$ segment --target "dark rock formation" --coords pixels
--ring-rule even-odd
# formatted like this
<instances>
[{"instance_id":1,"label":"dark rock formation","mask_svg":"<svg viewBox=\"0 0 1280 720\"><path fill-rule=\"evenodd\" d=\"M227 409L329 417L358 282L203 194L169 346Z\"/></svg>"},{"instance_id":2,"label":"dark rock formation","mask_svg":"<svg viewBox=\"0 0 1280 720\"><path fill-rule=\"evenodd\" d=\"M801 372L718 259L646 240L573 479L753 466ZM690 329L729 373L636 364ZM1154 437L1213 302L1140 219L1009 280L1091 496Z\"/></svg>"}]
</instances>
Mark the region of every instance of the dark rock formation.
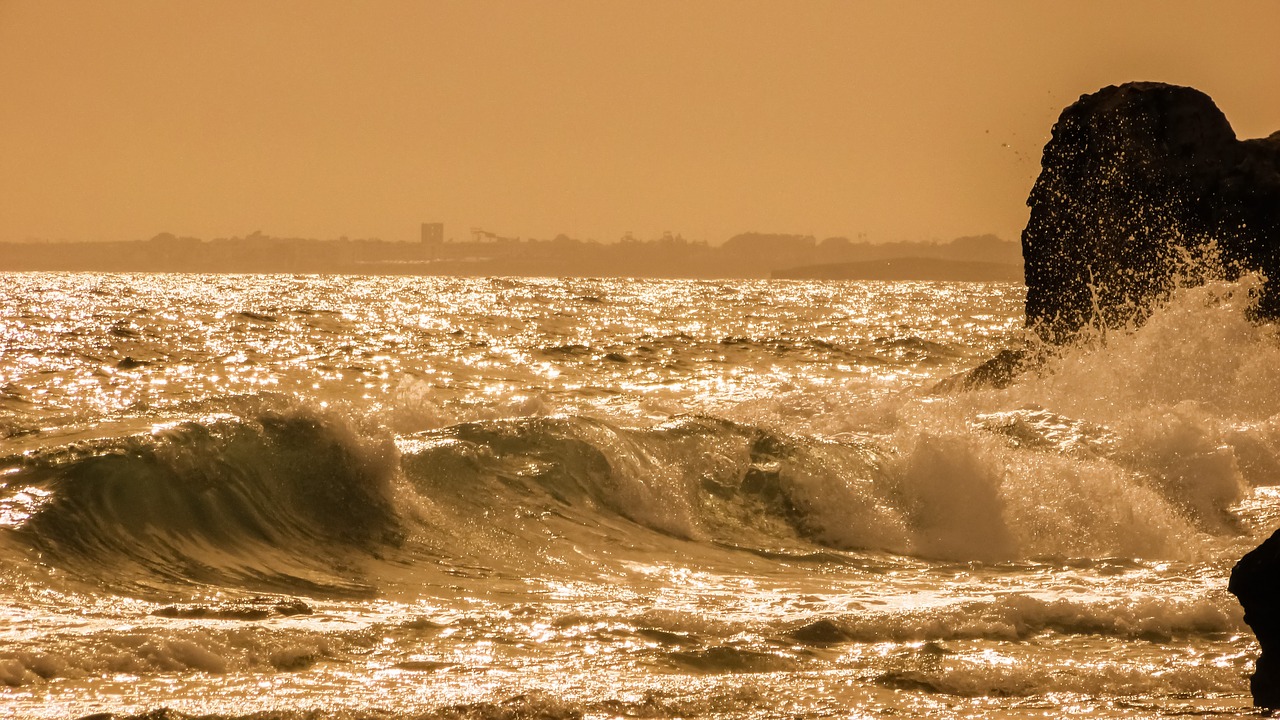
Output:
<instances>
[{"instance_id":1,"label":"dark rock formation","mask_svg":"<svg viewBox=\"0 0 1280 720\"><path fill-rule=\"evenodd\" d=\"M942 379L932 389L933 394L938 394L987 388L997 389L1007 387L1021 373L1038 365L1041 359L1024 348L1002 350L993 358L970 370Z\"/></svg>"},{"instance_id":2,"label":"dark rock formation","mask_svg":"<svg viewBox=\"0 0 1280 720\"><path fill-rule=\"evenodd\" d=\"M1233 568L1228 587L1229 591L1237 597L1245 611L1244 618L1257 637L1261 650L1250 684L1255 706L1267 708L1280 708L1280 532L1279 530L1258 547L1245 555Z\"/></svg>"},{"instance_id":3,"label":"dark rock formation","mask_svg":"<svg viewBox=\"0 0 1280 720\"><path fill-rule=\"evenodd\" d=\"M1069 342L1086 327L1119 328L1142 323L1157 302L1180 284L1194 284L1214 276L1232 280L1243 272L1259 272L1266 278L1255 309L1259 319L1280 319L1280 131L1264 139L1238 141L1226 118L1207 95L1192 88L1141 81L1108 87L1080 99L1062 112L1043 151L1042 170L1027 201L1032 213L1021 238L1027 289L1026 324L1044 341L1034 353L1026 349L1008 350L971 371L943 381L934 391L1004 386L1042 361L1047 348Z\"/></svg>"},{"instance_id":4,"label":"dark rock formation","mask_svg":"<svg viewBox=\"0 0 1280 720\"><path fill-rule=\"evenodd\" d=\"M1197 267L1205 256L1217 254L1228 279L1244 271L1258 271L1278 281L1265 285L1257 311L1265 318L1280 316L1280 132L1266 139L1239 141L1223 114L1208 96L1192 88L1145 82L1112 86L1083 97L1063 111L1043 152L1042 171L1027 201L1032 213L1022 237L1027 289L1026 323L1050 343L1066 342L1088 325L1116 328L1144 320L1155 301L1168 294L1182 278L1197 282Z\"/></svg>"}]
</instances>

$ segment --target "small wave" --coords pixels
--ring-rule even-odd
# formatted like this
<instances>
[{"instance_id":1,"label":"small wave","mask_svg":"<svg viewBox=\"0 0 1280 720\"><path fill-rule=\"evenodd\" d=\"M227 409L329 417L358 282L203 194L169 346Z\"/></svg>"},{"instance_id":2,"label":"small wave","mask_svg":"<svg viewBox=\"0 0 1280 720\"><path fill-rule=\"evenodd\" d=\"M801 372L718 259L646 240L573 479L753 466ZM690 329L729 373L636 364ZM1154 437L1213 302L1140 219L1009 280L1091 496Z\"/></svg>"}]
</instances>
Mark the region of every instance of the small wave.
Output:
<instances>
[{"instance_id":1,"label":"small wave","mask_svg":"<svg viewBox=\"0 0 1280 720\"><path fill-rule=\"evenodd\" d=\"M807 621L779 634L808 644L820 645L847 642L921 642L981 639L998 640L1025 640L1045 634L1094 636L1160 642L1193 638L1216 638L1247 631L1239 607L1225 599L1167 599L1152 597L1118 600L1045 599L1027 594L1012 594L989 601L969 601L934 607L877 612L868 611Z\"/></svg>"},{"instance_id":2,"label":"small wave","mask_svg":"<svg viewBox=\"0 0 1280 720\"><path fill-rule=\"evenodd\" d=\"M253 602L213 605L192 604L180 605L168 605L153 611L152 615L157 617L189 619L241 620L253 621L266 619L272 617L287 617L313 614L314 610L304 602L295 599L270 602Z\"/></svg>"},{"instance_id":3,"label":"small wave","mask_svg":"<svg viewBox=\"0 0 1280 720\"><path fill-rule=\"evenodd\" d=\"M630 617L568 617L560 623L588 625L601 622L621 622L647 637L653 636L662 643L703 648L716 647L746 637L759 637L769 648L802 645L820 648L850 643L945 643L965 641L1021 642L1039 638L1083 637L1160 643L1227 639L1247 631L1239 606L1222 592L1210 597L1046 598L1031 594L1013 593L990 599L972 599L932 605L894 605L881 610L870 606L853 612L813 615L797 619L759 621L748 618L737 619L711 618L701 613L670 610L649 610Z\"/></svg>"},{"instance_id":4,"label":"small wave","mask_svg":"<svg viewBox=\"0 0 1280 720\"><path fill-rule=\"evenodd\" d=\"M720 645L698 650L682 650L666 653L666 658L676 666L702 673L755 673L774 672L794 670L801 666L797 658L781 653L765 651L728 645Z\"/></svg>"},{"instance_id":5,"label":"small wave","mask_svg":"<svg viewBox=\"0 0 1280 720\"><path fill-rule=\"evenodd\" d=\"M945 344L914 336L904 336L902 337L879 337L874 340L876 346L887 351L896 351L902 353L914 353L923 356L935 356L950 357L957 354L951 347Z\"/></svg>"},{"instance_id":6,"label":"small wave","mask_svg":"<svg viewBox=\"0 0 1280 720\"><path fill-rule=\"evenodd\" d=\"M358 632L338 633L255 627L250 631L234 628L196 628L144 627L80 637L60 637L38 650L0 651L0 686L23 687L58 678L82 678L121 673L140 675L181 672L199 672L219 674L234 672L293 671L305 669L320 661L346 659L368 648L373 640Z\"/></svg>"},{"instance_id":7,"label":"small wave","mask_svg":"<svg viewBox=\"0 0 1280 720\"><path fill-rule=\"evenodd\" d=\"M1006 666L954 661L935 669L891 670L876 677L874 682L887 688L962 697L1026 697L1063 693L1075 693L1093 696L1180 696L1199 697L1212 694L1240 694L1248 689L1244 675L1238 667L1168 669L1154 672L1147 668L1113 666L1105 663L1050 670L1042 667Z\"/></svg>"},{"instance_id":8,"label":"small wave","mask_svg":"<svg viewBox=\"0 0 1280 720\"><path fill-rule=\"evenodd\" d=\"M251 712L247 714L189 714L166 707L159 707L134 715L92 715L92 720L261 720L267 717L278 720L578 720L588 716L677 717L691 714L677 711L654 713L664 706L650 698L638 703L613 701L586 703L576 702L542 693L528 693L494 700L457 703L407 712L396 712L384 710L355 710L343 707L323 708L308 707L295 710L276 707L268 712ZM671 703L672 707L686 707L690 703ZM408 671L418 667L406 667Z\"/></svg>"},{"instance_id":9,"label":"small wave","mask_svg":"<svg viewBox=\"0 0 1280 720\"><path fill-rule=\"evenodd\" d=\"M592 347L581 344L566 344L543 348L541 352L551 355L586 355L592 353Z\"/></svg>"}]
</instances>

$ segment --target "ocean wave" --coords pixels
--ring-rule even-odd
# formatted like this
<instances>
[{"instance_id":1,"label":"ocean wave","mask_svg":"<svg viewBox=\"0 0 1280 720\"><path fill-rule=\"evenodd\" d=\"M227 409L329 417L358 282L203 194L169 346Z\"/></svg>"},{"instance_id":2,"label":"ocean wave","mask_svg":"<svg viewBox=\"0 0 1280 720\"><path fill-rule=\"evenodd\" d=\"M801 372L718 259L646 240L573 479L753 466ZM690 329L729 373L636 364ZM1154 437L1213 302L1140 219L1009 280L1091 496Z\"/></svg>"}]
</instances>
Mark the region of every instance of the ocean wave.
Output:
<instances>
[{"instance_id":1,"label":"ocean wave","mask_svg":"<svg viewBox=\"0 0 1280 720\"><path fill-rule=\"evenodd\" d=\"M121 673L152 675L171 673L267 673L303 670L323 662L428 671L445 669L472 643L522 649L531 642L568 652L584 646L609 645L617 663L652 664L697 675L810 671L840 665L844 656L891 649L905 661L875 664L898 680L934 678L938 683L957 682L955 673L937 675L940 665L910 662L916 653L930 653L958 660L954 671L964 670L992 644L1035 642L1051 656L1055 647L1074 648L1081 642L1094 643L1098 666L1106 664L1108 643L1118 641L1154 649L1172 643L1195 647L1239 648L1236 639L1245 627L1238 608L1218 597L1069 599L1048 599L1029 594L1012 594L992 599L976 599L922 607L905 606L793 618L712 617L697 611L647 610L633 615L541 614L549 605L533 611L539 622L513 621L510 612L403 620L357 627L313 623L305 606L270 598L224 607L166 606L133 620L126 629L74 630L48 634L35 643L0 650L0 683L20 687L58 678L79 678ZM933 691L966 695L962 686L938 684ZM1131 657L1116 667L1128 673L1137 664ZM1045 691L1046 685L1032 683L1028 691ZM971 681L985 677L961 673Z\"/></svg>"},{"instance_id":2,"label":"ocean wave","mask_svg":"<svg viewBox=\"0 0 1280 720\"><path fill-rule=\"evenodd\" d=\"M338 417L296 409L265 409L250 417L179 423L147 435L82 443L11 459L4 487L5 496L38 493L41 501L31 504L15 532L55 563L74 568L82 575L112 583L145 585L155 579L237 584L264 589L348 593L369 593L360 571L361 557L398 542L401 535L392 489L397 457L391 442L363 437Z\"/></svg>"},{"instance_id":3,"label":"ocean wave","mask_svg":"<svg viewBox=\"0 0 1280 720\"><path fill-rule=\"evenodd\" d=\"M594 418L559 416L465 423L396 439L384 431L359 431L338 412L277 407L203 422L184 422L147 435L84 443L9 459L0 501L22 538L52 561L103 581L146 585L146 579L231 584L252 589L324 593L375 593L369 564L387 562L413 570L394 573L401 583L434 570L456 576L517 575L532 562L566 568L595 551L644 543L678 555L681 541L781 559L815 556L840 565L843 552L885 552L933 559L992 562L1041 557L1182 557L1200 552L1199 533L1225 531L1198 521L1202 505L1222 512L1235 495L1159 482L1108 457L1081 430L1065 440L1016 416L879 438L848 436L838 441L787 434L706 416L687 416L650 428L627 427Z\"/></svg>"},{"instance_id":4,"label":"ocean wave","mask_svg":"<svg viewBox=\"0 0 1280 720\"><path fill-rule=\"evenodd\" d=\"M778 558L815 557L839 563L841 552L883 552L939 560L981 561L1090 557L1204 559L1244 532L1237 510L1252 486L1275 483L1280 465L1280 430L1273 411L1280 401L1266 371L1280 358L1273 330L1247 320L1248 281L1181 290L1142 326L1093 346L1065 349L1043 368L1005 389L940 398L904 392L833 405L847 396L833 390L831 403L786 408L790 417L757 417L738 407L734 420L687 414L650 427L636 427L599 417L553 415L536 397L513 410L524 417L476 420L396 437L380 425L440 425L456 419L442 416L427 423L400 423L394 407L365 409L358 423L337 410L266 400L237 402L226 415L179 423L149 434L80 443L9 457L0 483L0 519L48 559L110 582L195 581L307 592L375 592L366 565L383 559L460 576L512 573L546 555L562 567L578 548L651 542L653 536ZM796 416L822 414L833 432L797 432ZM888 346L943 352L909 338L881 340ZM596 352L585 346L564 345L555 351Z\"/></svg>"},{"instance_id":5,"label":"ocean wave","mask_svg":"<svg viewBox=\"0 0 1280 720\"><path fill-rule=\"evenodd\" d=\"M1222 636L1246 631L1241 611L1223 598L1189 599L1156 598L1080 600L1068 598L1047 599L1026 594L1011 594L991 600L969 601L934 607L840 615L798 625L790 634L795 639L811 638L823 642L914 642L970 639L1023 640L1046 634L1099 636L1158 642Z\"/></svg>"},{"instance_id":6,"label":"ocean wave","mask_svg":"<svg viewBox=\"0 0 1280 720\"><path fill-rule=\"evenodd\" d=\"M996 597L927 604L894 603L883 607L870 606L851 612L813 614L798 618L769 620L712 618L700 613L669 610L647 610L636 615L617 617L568 616L557 621L557 626L592 626L598 623L622 623L647 637L655 637L665 644L714 648L736 638L759 636L771 647L794 645L824 647L852 643L916 643L982 640L999 641L1025 641L1037 638L1081 636L1159 643L1223 639L1248 631L1239 606L1220 592L1198 597L1150 597L1048 598L1028 593L1011 593Z\"/></svg>"},{"instance_id":7,"label":"ocean wave","mask_svg":"<svg viewBox=\"0 0 1280 720\"><path fill-rule=\"evenodd\" d=\"M1205 553L1205 533L1234 533L1234 527L1206 520L1226 513L1238 494L1205 490L1211 483L1178 485L1091 447L1092 436L1076 442L1080 450L1062 451L1062 437L1033 442L1009 437L1004 422L929 424L881 437L845 435L840 441L793 435L704 416L687 416L650 428L630 428L584 417L551 417L468 423L413 436L400 441L406 478L421 494L456 516L470 517L493 510L529 518L562 517L586 526L606 514L679 539L759 552L801 556L821 550L890 552L934 559L994 562L1042 557L1186 558Z\"/></svg>"},{"instance_id":8,"label":"ocean wave","mask_svg":"<svg viewBox=\"0 0 1280 720\"><path fill-rule=\"evenodd\" d=\"M1177 668L1152 672L1150 668L1114 666L1104 663L1049 672L1040 667L1006 666L947 662L943 668L890 670L874 678L877 683L887 688L962 697L1027 697L1069 693L1093 696L1200 696L1214 694L1239 694L1247 690L1244 675L1239 667L1196 668ZM1157 716L1173 714L1166 711L1152 713ZM1135 708L1125 716L1138 716ZM1057 715L1055 706L1048 715ZM1221 713L1235 715L1235 711Z\"/></svg>"},{"instance_id":9,"label":"ocean wave","mask_svg":"<svg viewBox=\"0 0 1280 720\"><path fill-rule=\"evenodd\" d=\"M581 720L586 717L626 717L649 718L672 717L728 717L758 714L770 706L761 689L747 688L706 688L692 697L682 693L655 691L624 693L625 699L580 700L539 692L518 693L485 700L447 704L402 711L380 709L336 707L295 709L275 706L268 712L188 713L160 706L140 713L112 713L90 716L95 720L260 720L266 717L279 720Z\"/></svg>"},{"instance_id":10,"label":"ocean wave","mask_svg":"<svg viewBox=\"0 0 1280 720\"><path fill-rule=\"evenodd\" d=\"M409 438L400 443L407 480L437 505L445 504L460 514L476 513L493 506L535 517L565 513L578 520L604 513L681 540L764 547L796 542L829 543L848 548L878 548L896 543L902 531L873 478L879 471L879 456L871 444L827 442L786 436L708 417L686 417L652 428L629 428L583 417L550 417L463 424ZM831 503L840 503L839 513L829 517L823 514Z\"/></svg>"},{"instance_id":11,"label":"ocean wave","mask_svg":"<svg viewBox=\"0 0 1280 720\"><path fill-rule=\"evenodd\" d=\"M380 639L365 631L337 633L288 628L276 629L253 625L245 627L135 627L128 631L102 632L82 637L72 636L47 638L39 649L6 650L0 653L0 686L23 687L59 678L89 678L115 674L150 675L173 673L287 672L307 669L319 662L329 660L347 660L377 644Z\"/></svg>"}]
</instances>

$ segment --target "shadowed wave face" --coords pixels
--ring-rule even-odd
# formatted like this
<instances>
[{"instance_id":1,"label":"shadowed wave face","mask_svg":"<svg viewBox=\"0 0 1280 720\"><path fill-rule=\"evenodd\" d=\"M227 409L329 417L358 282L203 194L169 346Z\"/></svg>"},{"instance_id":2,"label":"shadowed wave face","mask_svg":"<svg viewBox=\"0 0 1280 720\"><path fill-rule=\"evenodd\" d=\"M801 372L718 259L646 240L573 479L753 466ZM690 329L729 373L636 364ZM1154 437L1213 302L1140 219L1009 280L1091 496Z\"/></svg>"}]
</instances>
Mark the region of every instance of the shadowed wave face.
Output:
<instances>
[{"instance_id":1,"label":"shadowed wave face","mask_svg":"<svg viewBox=\"0 0 1280 720\"><path fill-rule=\"evenodd\" d=\"M123 585L150 577L176 582L229 582L282 590L368 591L358 576L346 577L353 554L376 554L399 543L402 535L390 491L397 456L391 443L363 441L348 428L313 414L266 412L252 419L181 423L152 434L74 445L24 460L7 484L41 489L48 496L18 532L35 547L63 565Z\"/></svg>"}]
</instances>

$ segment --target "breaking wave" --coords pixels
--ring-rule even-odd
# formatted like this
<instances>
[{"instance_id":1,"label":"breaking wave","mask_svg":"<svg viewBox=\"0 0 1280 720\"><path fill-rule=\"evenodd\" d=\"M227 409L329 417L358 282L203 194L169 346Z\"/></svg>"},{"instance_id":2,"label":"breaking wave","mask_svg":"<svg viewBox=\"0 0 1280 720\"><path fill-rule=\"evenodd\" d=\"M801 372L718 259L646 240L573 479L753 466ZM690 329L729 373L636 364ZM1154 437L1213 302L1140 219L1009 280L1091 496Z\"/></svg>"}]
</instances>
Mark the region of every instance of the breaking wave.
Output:
<instances>
[{"instance_id":1,"label":"breaking wave","mask_svg":"<svg viewBox=\"0 0 1280 720\"><path fill-rule=\"evenodd\" d=\"M400 532L391 492L396 456L391 442L365 439L343 423L313 413L267 411L249 420L235 418L177 424L147 435L78 444L8 460L13 466L1 491L11 500L16 496L35 497L16 532L46 557L88 575L126 584L154 579L182 582L228 582L266 589L368 593L360 574L361 553L374 553L397 542Z\"/></svg>"}]
</instances>

